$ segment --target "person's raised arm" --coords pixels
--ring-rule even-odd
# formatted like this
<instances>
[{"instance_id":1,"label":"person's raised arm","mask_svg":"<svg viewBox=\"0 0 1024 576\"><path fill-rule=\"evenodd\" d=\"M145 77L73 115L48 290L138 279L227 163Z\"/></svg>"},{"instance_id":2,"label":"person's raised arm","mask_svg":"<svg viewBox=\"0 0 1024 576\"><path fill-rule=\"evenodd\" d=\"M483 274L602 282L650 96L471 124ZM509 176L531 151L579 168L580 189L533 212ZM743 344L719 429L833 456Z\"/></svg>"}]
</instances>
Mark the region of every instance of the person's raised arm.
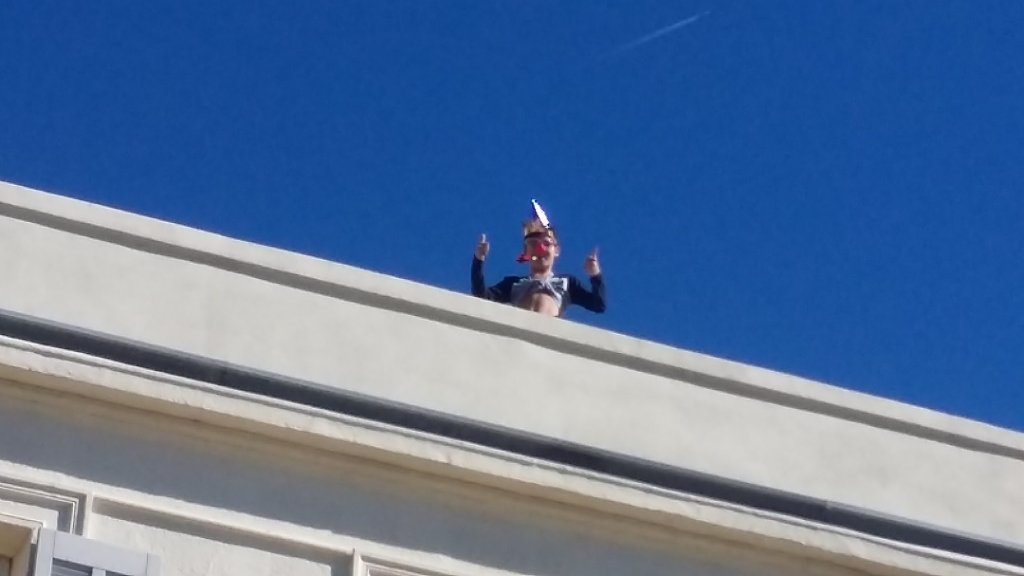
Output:
<instances>
[{"instance_id":1,"label":"person's raised arm","mask_svg":"<svg viewBox=\"0 0 1024 576\"><path fill-rule=\"evenodd\" d=\"M583 267L590 279L590 289L585 288L575 277L570 281L569 290L570 301L583 307L588 310L602 314L606 309L606 297L604 281L598 259L598 252L596 248L586 259Z\"/></svg>"},{"instance_id":2,"label":"person's raised arm","mask_svg":"<svg viewBox=\"0 0 1024 576\"><path fill-rule=\"evenodd\" d=\"M471 289L474 296L497 302L506 303L510 301L511 283L510 278L506 278L493 286L487 288L483 269L485 260L489 252L490 247L485 234L482 234L476 248L471 268Z\"/></svg>"},{"instance_id":3,"label":"person's raised arm","mask_svg":"<svg viewBox=\"0 0 1024 576\"><path fill-rule=\"evenodd\" d=\"M480 239L474 253L474 257L471 269L471 289L474 296L486 298L486 285L483 270L483 265L490 248L485 234L481 234Z\"/></svg>"}]
</instances>

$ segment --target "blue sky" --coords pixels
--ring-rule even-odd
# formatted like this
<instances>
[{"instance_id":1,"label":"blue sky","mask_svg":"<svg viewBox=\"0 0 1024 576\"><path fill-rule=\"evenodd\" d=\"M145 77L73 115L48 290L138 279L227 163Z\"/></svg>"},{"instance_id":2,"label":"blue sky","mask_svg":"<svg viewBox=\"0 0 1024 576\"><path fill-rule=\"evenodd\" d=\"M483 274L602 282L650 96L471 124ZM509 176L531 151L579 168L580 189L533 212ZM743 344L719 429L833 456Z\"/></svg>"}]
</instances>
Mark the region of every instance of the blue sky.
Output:
<instances>
[{"instance_id":1,"label":"blue sky","mask_svg":"<svg viewBox=\"0 0 1024 576\"><path fill-rule=\"evenodd\" d=\"M480 232L492 241L490 277L516 272L520 224L532 196L542 201L563 237L562 271L581 272L584 254L598 244L612 297L607 315L574 311L571 320L1024 430L1024 33L1024 1L645 1L455 0L254 2L178 0L174 2L9 0L0 4L0 179L68 195L459 291L468 291L468 260ZM702 17L648 42L629 44L695 14Z\"/></svg>"}]
</instances>

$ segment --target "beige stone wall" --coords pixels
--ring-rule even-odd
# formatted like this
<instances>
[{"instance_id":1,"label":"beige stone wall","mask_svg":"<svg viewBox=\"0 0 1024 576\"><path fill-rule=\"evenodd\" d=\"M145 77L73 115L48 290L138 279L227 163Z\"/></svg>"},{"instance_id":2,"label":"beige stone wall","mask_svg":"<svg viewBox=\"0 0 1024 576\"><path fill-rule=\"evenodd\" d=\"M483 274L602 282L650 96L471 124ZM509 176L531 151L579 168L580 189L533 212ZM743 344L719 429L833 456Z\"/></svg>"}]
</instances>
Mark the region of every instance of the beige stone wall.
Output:
<instances>
[{"instance_id":1,"label":"beige stone wall","mask_svg":"<svg viewBox=\"0 0 1024 576\"><path fill-rule=\"evenodd\" d=\"M316 450L77 397L54 394L8 381L0 381L0 481L79 496L84 510L78 531L96 540L160 556L164 576L303 575L349 575L357 554L364 564L403 567L409 574L493 575L524 574L563 576L619 574L727 576L786 575L852 576L859 573L825 561L796 557L735 542L718 542L614 516L356 459L329 455Z\"/></svg>"},{"instance_id":2,"label":"beige stone wall","mask_svg":"<svg viewBox=\"0 0 1024 576\"><path fill-rule=\"evenodd\" d=\"M0 308L362 394L996 539L1024 545L1024 435L804 380L487 303L470 297L0 183ZM1023 572L662 490L521 457L223 390L0 337L0 455L0 510L27 504L12 495L25 486L47 486L38 522L161 553L171 574L297 573L390 575L405 566L436 574L924 574L1018 574ZM541 377L523 379L524 367L544 366Z\"/></svg>"}]
</instances>

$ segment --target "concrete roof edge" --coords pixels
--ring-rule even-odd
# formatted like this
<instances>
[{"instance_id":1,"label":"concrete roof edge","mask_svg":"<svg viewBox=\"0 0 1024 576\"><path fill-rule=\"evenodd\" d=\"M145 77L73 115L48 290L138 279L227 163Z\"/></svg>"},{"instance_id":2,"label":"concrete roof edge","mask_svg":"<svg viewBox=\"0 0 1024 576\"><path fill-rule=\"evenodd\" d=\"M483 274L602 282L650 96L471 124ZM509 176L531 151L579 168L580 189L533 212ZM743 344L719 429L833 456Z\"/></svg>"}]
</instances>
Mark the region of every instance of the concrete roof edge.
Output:
<instances>
[{"instance_id":1,"label":"concrete roof edge","mask_svg":"<svg viewBox=\"0 0 1024 576\"><path fill-rule=\"evenodd\" d=\"M971 449L1024 460L1024 434L1011 430L774 371L714 357L566 321L554 321L450 291L322 259L243 241L132 213L0 181L0 214L54 228L160 255L206 264L260 279L337 298L424 317L485 332L526 339L552 349L769 402L815 412Z\"/></svg>"}]
</instances>

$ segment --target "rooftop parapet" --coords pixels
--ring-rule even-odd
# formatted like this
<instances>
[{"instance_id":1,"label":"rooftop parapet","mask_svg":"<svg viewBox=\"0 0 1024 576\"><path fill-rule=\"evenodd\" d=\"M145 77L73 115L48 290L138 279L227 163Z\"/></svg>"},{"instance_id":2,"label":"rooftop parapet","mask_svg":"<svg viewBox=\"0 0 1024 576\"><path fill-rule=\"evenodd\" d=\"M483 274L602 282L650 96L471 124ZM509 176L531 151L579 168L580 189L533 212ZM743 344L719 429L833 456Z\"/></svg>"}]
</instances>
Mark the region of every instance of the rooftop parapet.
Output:
<instances>
[{"instance_id":1,"label":"rooftop parapet","mask_svg":"<svg viewBox=\"0 0 1024 576\"><path fill-rule=\"evenodd\" d=\"M477 426L601 454L619 455L652 467L697 474L976 535L1024 545L1024 435L991 426L786 375L485 302L472 297L7 184L0 184L0 307L12 319L22 318L166 353L175 353L223 367L316 385L319 389L422 411ZM523 366L545 366L525 379Z\"/></svg>"}]
</instances>

